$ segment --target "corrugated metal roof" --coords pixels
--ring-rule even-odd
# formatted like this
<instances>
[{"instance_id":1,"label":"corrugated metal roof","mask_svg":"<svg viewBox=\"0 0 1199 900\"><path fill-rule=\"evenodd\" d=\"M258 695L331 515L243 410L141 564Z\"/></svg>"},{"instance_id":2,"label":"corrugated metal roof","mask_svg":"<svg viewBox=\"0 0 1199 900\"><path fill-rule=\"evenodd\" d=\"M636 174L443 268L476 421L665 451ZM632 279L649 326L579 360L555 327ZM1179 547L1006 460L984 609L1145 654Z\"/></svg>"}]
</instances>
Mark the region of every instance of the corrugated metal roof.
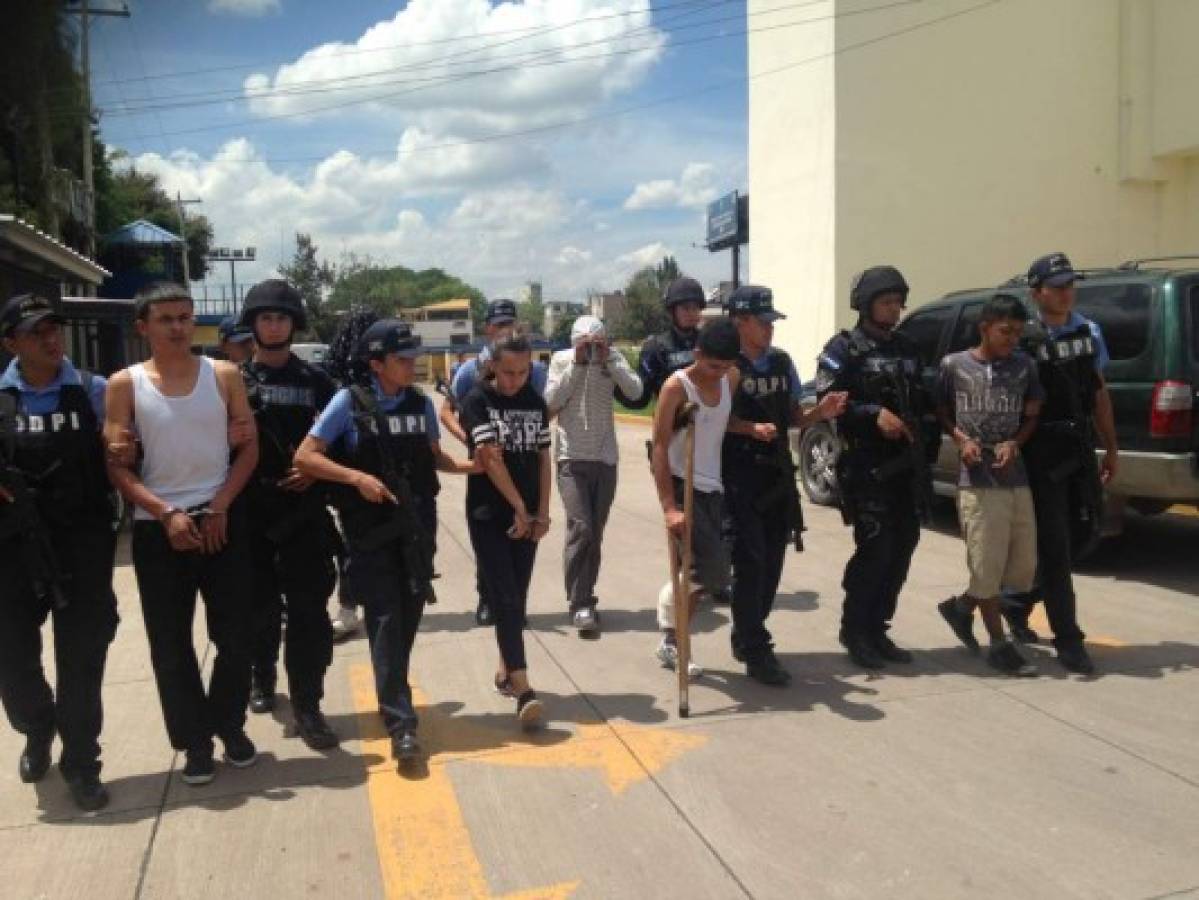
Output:
<instances>
[{"instance_id":1,"label":"corrugated metal roof","mask_svg":"<svg viewBox=\"0 0 1199 900\"><path fill-rule=\"evenodd\" d=\"M182 238L167 230L142 218L127 224L105 236L104 241L109 244L126 245L130 244L145 245L177 244L183 243Z\"/></svg>"},{"instance_id":2,"label":"corrugated metal roof","mask_svg":"<svg viewBox=\"0 0 1199 900\"><path fill-rule=\"evenodd\" d=\"M23 242L29 252L39 250L55 254L64 262L75 266L77 274L97 284L112 273L88 257L76 251L50 235L43 232L12 214L0 214L0 236L10 231L18 244Z\"/></svg>"},{"instance_id":3,"label":"corrugated metal roof","mask_svg":"<svg viewBox=\"0 0 1199 900\"><path fill-rule=\"evenodd\" d=\"M470 309L470 299L452 299L435 303L424 305L419 309L430 310L449 310Z\"/></svg>"}]
</instances>

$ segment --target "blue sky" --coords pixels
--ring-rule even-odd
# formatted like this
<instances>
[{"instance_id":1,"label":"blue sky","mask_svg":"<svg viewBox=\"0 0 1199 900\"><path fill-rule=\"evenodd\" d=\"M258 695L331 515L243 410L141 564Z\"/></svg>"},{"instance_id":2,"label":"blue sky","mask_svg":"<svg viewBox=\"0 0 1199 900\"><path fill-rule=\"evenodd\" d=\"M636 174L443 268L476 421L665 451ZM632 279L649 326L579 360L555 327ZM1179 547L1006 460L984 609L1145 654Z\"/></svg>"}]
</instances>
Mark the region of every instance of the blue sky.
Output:
<instances>
[{"instance_id":1,"label":"blue sky","mask_svg":"<svg viewBox=\"0 0 1199 900\"><path fill-rule=\"evenodd\" d=\"M415 268L443 266L495 296L515 293L522 281L541 280L548 299L581 299L587 290L620 288L633 270L669 252L710 287L727 274L728 256L692 246L703 238L703 206L716 195L746 186L745 0L412 0L408 3L312 0L191 0L169 3L130 0L132 19L100 19L94 27L92 78L105 141L128 152L137 167L158 173L168 190L201 199L221 244L258 246L261 264L243 277L262 278L291 251L295 230L309 231L331 262L348 252ZM728 83L727 87L698 94L698 87Z\"/></svg>"}]
</instances>

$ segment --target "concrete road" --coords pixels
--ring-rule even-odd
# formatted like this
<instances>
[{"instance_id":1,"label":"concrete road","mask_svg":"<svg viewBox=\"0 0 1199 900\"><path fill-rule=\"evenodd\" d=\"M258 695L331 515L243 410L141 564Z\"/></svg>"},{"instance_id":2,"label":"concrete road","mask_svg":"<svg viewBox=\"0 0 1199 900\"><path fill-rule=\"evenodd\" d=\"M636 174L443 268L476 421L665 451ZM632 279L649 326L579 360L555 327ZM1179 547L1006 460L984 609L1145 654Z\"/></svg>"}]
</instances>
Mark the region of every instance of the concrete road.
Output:
<instances>
[{"instance_id":1,"label":"concrete road","mask_svg":"<svg viewBox=\"0 0 1199 900\"><path fill-rule=\"evenodd\" d=\"M621 481L599 586L605 629L599 641L580 640L568 625L561 581L561 510L537 560L528 638L531 677L548 704L549 727L531 738L514 727L512 704L490 689L497 651L492 633L473 627L473 564L461 515L464 481L447 477L441 501L439 602L427 614L414 658L429 762L403 778L395 773L375 714L366 643L360 638L339 647L327 681L326 710L344 745L322 756L288 734L287 701L274 716L251 717L249 731L263 753L258 766L239 772L222 765L213 785L183 786L162 726L131 569L123 556L116 576L123 621L110 655L106 684L105 773L114 801L104 815L78 816L56 771L34 788L17 781L18 737L0 730L0 853L4 898L399 897L1126 898L1199 897L1199 518L1141 519L1078 578L1081 616L1102 674L1089 680L1067 675L1038 647L1038 679L1004 681L959 647L936 613L935 603L964 585L964 553L948 511L924 534L895 624L894 638L916 651L917 662L872 676L854 669L837 645L840 574L851 544L836 512L808 507L807 552L789 555L772 627L781 658L797 677L786 690L751 684L728 652L728 609L708 607L698 618L694 650L708 672L691 690L692 718L676 718L674 677L655 663L654 597L667 574L660 520L642 446L645 426L621 425Z\"/></svg>"}]
</instances>

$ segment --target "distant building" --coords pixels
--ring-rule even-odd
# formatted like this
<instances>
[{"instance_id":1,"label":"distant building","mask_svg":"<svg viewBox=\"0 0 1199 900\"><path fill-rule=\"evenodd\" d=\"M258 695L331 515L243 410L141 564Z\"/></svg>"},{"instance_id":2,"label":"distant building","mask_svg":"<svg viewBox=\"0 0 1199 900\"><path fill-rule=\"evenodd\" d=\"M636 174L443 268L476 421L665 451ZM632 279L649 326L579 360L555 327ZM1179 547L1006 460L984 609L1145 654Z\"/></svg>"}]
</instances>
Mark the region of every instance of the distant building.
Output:
<instances>
[{"instance_id":1,"label":"distant building","mask_svg":"<svg viewBox=\"0 0 1199 900\"><path fill-rule=\"evenodd\" d=\"M471 343L473 332L470 301L466 299L455 299L413 308L401 308L396 312L399 318L412 324L413 331L420 336L425 346L465 346Z\"/></svg>"},{"instance_id":2,"label":"distant building","mask_svg":"<svg viewBox=\"0 0 1199 900\"><path fill-rule=\"evenodd\" d=\"M518 297L518 302L523 303L543 303L543 290L542 283L537 281L531 281L525 283L520 290Z\"/></svg>"},{"instance_id":3,"label":"distant building","mask_svg":"<svg viewBox=\"0 0 1199 900\"><path fill-rule=\"evenodd\" d=\"M544 312L542 330L545 337L552 337L559 323L563 320L583 314L587 311L587 306L582 303L567 301L548 301L543 304Z\"/></svg>"},{"instance_id":4,"label":"distant building","mask_svg":"<svg viewBox=\"0 0 1199 900\"><path fill-rule=\"evenodd\" d=\"M601 320L607 326L611 327L621 316L624 310L626 299L622 291L592 294L589 298L589 314Z\"/></svg>"}]
</instances>

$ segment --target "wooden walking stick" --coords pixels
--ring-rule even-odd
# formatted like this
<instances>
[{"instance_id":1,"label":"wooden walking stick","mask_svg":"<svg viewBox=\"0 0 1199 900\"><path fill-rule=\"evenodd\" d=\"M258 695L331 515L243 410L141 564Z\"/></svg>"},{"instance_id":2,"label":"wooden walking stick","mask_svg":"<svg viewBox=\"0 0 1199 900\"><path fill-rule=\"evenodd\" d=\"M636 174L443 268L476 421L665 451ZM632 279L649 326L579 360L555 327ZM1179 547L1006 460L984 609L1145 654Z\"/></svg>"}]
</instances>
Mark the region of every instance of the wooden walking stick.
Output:
<instances>
[{"instance_id":1,"label":"wooden walking stick","mask_svg":"<svg viewBox=\"0 0 1199 900\"><path fill-rule=\"evenodd\" d=\"M689 717L690 612L692 556L693 491L695 436L697 405L687 401L681 406L675 421L676 427L685 427L684 523L680 555L672 536L668 536L671 549L672 581L674 592L676 627L678 692L679 696L678 706L679 716L683 718Z\"/></svg>"}]
</instances>

